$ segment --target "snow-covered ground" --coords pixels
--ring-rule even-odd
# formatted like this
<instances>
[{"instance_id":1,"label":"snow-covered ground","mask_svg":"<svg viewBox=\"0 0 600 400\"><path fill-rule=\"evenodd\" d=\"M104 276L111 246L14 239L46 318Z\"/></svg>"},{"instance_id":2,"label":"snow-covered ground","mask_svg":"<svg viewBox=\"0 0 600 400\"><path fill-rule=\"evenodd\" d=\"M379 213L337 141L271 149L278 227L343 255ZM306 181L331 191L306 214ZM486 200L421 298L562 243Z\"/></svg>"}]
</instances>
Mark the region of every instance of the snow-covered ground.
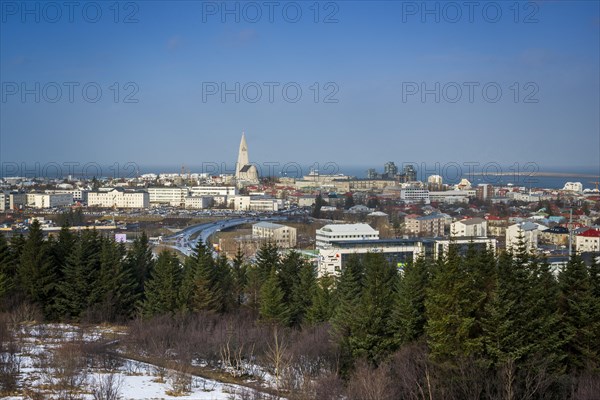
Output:
<instances>
[{"instance_id":1,"label":"snow-covered ground","mask_svg":"<svg viewBox=\"0 0 600 400\"><path fill-rule=\"evenodd\" d=\"M252 390L242 386L224 383L191 375L182 371L157 367L150 364L128 359L119 358L109 370L100 362L91 366L87 363L77 370L76 376L69 381L69 391L75 386L78 398L94 400L93 391L112 379L112 387L117 388L120 399L151 399L214 400L237 399L244 393L252 393ZM62 324L21 326L16 335L19 349L17 359L20 365L19 384L19 395L6 398L10 400L20 400L28 398L27 393L36 393L47 399L58 398L62 389L57 378L65 369L56 367L61 363L52 363L53 356L67 345L77 343L103 343L117 339L122 333L109 327L99 326L83 330L75 326ZM185 390L179 392L176 396L171 394L183 386Z\"/></svg>"}]
</instances>

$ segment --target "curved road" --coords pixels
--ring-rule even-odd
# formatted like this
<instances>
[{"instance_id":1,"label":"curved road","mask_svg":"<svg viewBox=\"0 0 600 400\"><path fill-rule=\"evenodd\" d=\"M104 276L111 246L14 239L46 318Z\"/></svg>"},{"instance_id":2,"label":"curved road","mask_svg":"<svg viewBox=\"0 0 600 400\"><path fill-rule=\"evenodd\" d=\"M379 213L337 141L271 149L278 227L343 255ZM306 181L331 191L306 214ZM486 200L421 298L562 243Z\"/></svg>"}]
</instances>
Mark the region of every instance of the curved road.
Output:
<instances>
[{"instance_id":1,"label":"curved road","mask_svg":"<svg viewBox=\"0 0 600 400\"><path fill-rule=\"evenodd\" d=\"M206 243L209 237L215 233L225 229L244 224L253 222L266 221L279 221L286 220L287 216L274 216L270 217L240 217L195 225L188 227L177 233L163 238L162 244L177 250L187 256L191 254L198 241L201 240ZM191 239L191 236L199 233L195 239Z\"/></svg>"}]
</instances>

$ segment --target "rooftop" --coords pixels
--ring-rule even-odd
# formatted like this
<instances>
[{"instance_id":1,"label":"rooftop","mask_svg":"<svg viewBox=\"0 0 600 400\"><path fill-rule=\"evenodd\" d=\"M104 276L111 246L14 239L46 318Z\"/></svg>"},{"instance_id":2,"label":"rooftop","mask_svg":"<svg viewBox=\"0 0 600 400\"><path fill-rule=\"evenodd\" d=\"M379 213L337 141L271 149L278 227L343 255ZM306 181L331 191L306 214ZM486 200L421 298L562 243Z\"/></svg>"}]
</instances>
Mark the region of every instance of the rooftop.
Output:
<instances>
[{"instance_id":1,"label":"rooftop","mask_svg":"<svg viewBox=\"0 0 600 400\"><path fill-rule=\"evenodd\" d=\"M326 225L320 229L321 231L335 233L361 232L362 233L377 233L378 231L374 229L369 225L364 223L357 223L355 224L330 224Z\"/></svg>"},{"instance_id":2,"label":"rooftop","mask_svg":"<svg viewBox=\"0 0 600 400\"><path fill-rule=\"evenodd\" d=\"M269 222L259 222L255 224L253 224L253 227L257 227L269 229L277 229L286 227L285 225L277 224Z\"/></svg>"}]
</instances>

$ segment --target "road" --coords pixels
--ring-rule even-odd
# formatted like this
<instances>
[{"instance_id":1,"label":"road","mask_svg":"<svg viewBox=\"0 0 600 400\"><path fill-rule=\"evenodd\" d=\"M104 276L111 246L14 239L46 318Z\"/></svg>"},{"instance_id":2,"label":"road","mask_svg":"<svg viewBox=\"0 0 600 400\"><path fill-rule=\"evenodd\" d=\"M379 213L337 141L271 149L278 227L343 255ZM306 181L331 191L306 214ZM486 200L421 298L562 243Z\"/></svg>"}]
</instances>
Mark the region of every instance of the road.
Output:
<instances>
[{"instance_id":1,"label":"road","mask_svg":"<svg viewBox=\"0 0 600 400\"><path fill-rule=\"evenodd\" d=\"M190 226L175 234L164 238L162 244L177 250L187 256L190 256L199 239L206 243L209 237L219 231L240 225L254 222L265 221L273 222L286 220L287 216L283 216L259 217L242 217L234 218ZM198 234L194 239L190 238L196 234Z\"/></svg>"}]
</instances>

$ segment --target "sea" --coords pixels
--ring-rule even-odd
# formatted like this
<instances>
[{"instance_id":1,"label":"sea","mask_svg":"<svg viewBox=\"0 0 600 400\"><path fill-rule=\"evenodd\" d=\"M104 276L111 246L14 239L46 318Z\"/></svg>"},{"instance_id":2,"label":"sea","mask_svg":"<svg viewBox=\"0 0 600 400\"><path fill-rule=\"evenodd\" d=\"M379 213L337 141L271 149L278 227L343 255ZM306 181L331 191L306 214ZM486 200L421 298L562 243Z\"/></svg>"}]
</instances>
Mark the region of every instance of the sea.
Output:
<instances>
[{"instance_id":1,"label":"sea","mask_svg":"<svg viewBox=\"0 0 600 400\"><path fill-rule=\"evenodd\" d=\"M441 175L444 184L455 184L466 178L472 185L484 183L500 186L513 185L518 187L535 188L562 189L566 182L581 182L584 188L594 189L600 178L600 165L575 167L555 166L540 166L533 163L506 165L495 163L465 163L452 162L444 164L411 163L415 170L417 180L426 182L430 175ZM235 174L234 163L218 163L214 162L188 166L164 165L142 165L131 162L120 164L104 165L96 163L80 163L62 164L54 162L45 164L39 163L29 164L25 163L1 162L0 178L15 177L25 177L30 178L41 177L62 179L67 177L88 179L113 177L122 178L130 178L149 173L189 173L207 173L211 175ZM345 175L365 179L369 168L381 174L383 170L383 165L341 165L334 162L316 163L308 165L295 162L281 163L271 162L267 163L254 163L262 177L270 176L300 178L312 172L322 175ZM407 164L397 164L401 172Z\"/></svg>"},{"instance_id":2,"label":"sea","mask_svg":"<svg viewBox=\"0 0 600 400\"><path fill-rule=\"evenodd\" d=\"M462 179L466 179L474 185L484 183L500 186L512 185L518 187L535 188L562 189L567 182L581 182L584 188L594 189L600 178L600 165L596 166L567 167L563 166L542 166L532 163L517 165L502 166L496 163L474 165L476 163L454 163L425 165L411 164L415 167L417 180L426 182L430 175L442 175L443 183L450 184L459 183ZM340 174L363 179L367 178L367 170L373 168L379 173L383 173L383 166L342 166L331 162L319 164L303 165L297 163L277 164L273 163L255 164L261 176L293 177L297 179L306 175L313 171L323 175ZM185 167L185 172L234 173L232 165L213 164ZM177 173L181 172L181 167L167 166L149 166L140 168L140 173ZM402 171L403 165L397 165Z\"/></svg>"}]
</instances>

